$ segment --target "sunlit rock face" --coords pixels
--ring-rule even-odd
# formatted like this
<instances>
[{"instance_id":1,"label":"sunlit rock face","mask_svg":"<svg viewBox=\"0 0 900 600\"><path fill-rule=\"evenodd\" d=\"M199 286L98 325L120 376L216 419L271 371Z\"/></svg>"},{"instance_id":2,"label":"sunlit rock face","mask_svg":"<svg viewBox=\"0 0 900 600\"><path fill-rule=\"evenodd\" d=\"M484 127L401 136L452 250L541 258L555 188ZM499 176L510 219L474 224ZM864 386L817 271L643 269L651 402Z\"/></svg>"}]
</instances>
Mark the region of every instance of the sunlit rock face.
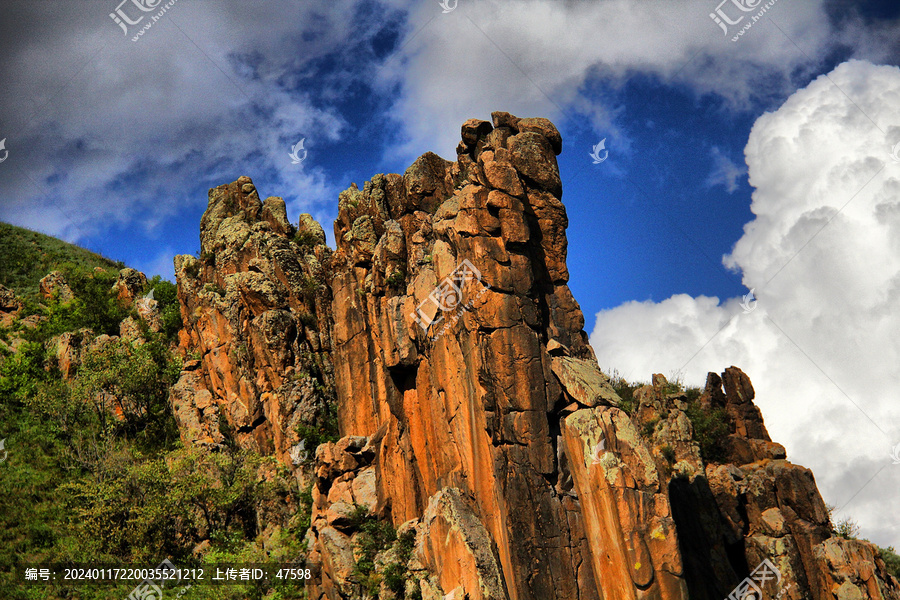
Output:
<instances>
[{"instance_id":1,"label":"sunlit rock face","mask_svg":"<svg viewBox=\"0 0 900 600\"><path fill-rule=\"evenodd\" d=\"M289 452L300 441L296 429L299 424L314 424L324 419L324 406L333 391L330 346L330 297L325 268L330 256L322 230L305 214L298 229L288 223L283 199L270 197L262 203L249 176L210 190L208 207L201 220L200 256L181 255L174 259L183 324L181 347L186 358L185 369L171 396L184 441L217 447L228 434L244 447L275 455L286 465L294 465Z\"/></svg>"}]
</instances>

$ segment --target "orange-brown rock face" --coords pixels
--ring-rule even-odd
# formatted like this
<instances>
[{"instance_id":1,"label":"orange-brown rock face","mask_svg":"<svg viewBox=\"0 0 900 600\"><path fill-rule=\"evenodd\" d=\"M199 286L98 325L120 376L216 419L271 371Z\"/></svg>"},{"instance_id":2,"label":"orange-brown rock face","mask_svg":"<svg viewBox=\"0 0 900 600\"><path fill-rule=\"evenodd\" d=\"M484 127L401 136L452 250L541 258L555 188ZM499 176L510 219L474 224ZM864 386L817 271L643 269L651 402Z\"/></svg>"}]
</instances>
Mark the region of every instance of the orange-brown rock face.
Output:
<instances>
[{"instance_id":1,"label":"orange-brown rock face","mask_svg":"<svg viewBox=\"0 0 900 600\"><path fill-rule=\"evenodd\" d=\"M201 257L176 256L176 275L184 325L182 346L189 359L179 382L172 390L172 405L185 442L213 445L222 442L224 435L233 435L241 445L275 456L291 466L290 450L298 443L297 425L322 420L327 396L332 393L331 377L329 296L322 265L330 256L322 230L307 226L297 232L287 222L284 201L277 197L261 202L250 177L240 177L236 182L210 190L208 207L201 221Z\"/></svg>"},{"instance_id":2,"label":"orange-brown rock face","mask_svg":"<svg viewBox=\"0 0 900 600\"><path fill-rule=\"evenodd\" d=\"M334 358L342 434L367 436L386 428L377 459L379 501L397 525L422 516L439 495L453 489L486 534L496 557L504 596L520 600L593 599L614 593L589 552L592 540L581 502L564 463L570 458L560 426L565 411L612 404L617 398L597 366L583 329L584 319L567 286L565 214L555 156L561 149L559 134L549 121L494 113L494 123L472 120L463 125L458 159L454 164L427 153L402 175L376 176L360 190L354 187L342 193L335 231L338 246L333 263ZM654 566L648 557L640 568L639 585L646 590L663 589L655 573L669 564ZM475 575L448 588L447 577L439 577L443 595L461 585L470 598L484 597ZM422 561L436 562L442 542L424 538ZM653 513L664 513L666 506L651 506Z\"/></svg>"},{"instance_id":3,"label":"orange-brown rock face","mask_svg":"<svg viewBox=\"0 0 900 600\"><path fill-rule=\"evenodd\" d=\"M888 572L873 543L836 537L811 471L787 461L784 447L770 440L759 409L753 404L754 390L748 377L739 369L731 366L720 376L710 372L703 394L693 400L695 409L723 422L727 430L705 449L705 457L697 443L694 427L704 427L699 416L688 420L689 398L683 391L676 390L660 375L654 375L653 384L636 390L634 420L644 444L654 457L671 508L690 598L715 600L724 598L759 565L768 560L779 572L761 587L764 597L823 600L850 598L900 599L900 585Z\"/></svg>"}]
</instances>

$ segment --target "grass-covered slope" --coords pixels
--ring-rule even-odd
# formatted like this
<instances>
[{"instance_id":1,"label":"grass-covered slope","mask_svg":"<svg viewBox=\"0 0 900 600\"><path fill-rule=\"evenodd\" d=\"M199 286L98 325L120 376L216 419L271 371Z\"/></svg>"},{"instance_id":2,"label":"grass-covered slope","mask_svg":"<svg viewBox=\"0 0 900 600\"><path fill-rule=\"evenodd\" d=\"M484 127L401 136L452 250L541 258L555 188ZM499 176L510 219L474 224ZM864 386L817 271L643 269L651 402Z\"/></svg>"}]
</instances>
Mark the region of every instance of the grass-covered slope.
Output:
<instances>
[{"instance_id":1,"label":"grass-covered slope","mask_svg":"<svg viewBox=\"0 0 900 600\"><path fill-rule=\"evenodd\" d=\"M182 443L168 394L181 373L182 359L174 350L181 322L176 285L155 275L140 293L153 290L162 327L158 333L150 329L132 305L119 299L114 288L121 265L57 239L0 223L0 283L13 289L23 299L23 307L6 326L0 326L0 438L6 446L0 452L0 600L119 600L128 597L139 581L111 585L72 585L64 581L30 587L23 584L22 567L42 563L82 563L155 567L166 557L183 569L219 563L293 562L303 554L302 540L309 526L311 494L301 495L297 479L277 460L239 447L225 426L225 444L214 452ZM189 600L285 600L303 598L303 581L276 581L272 587L254 583L213 589L205 585L179 586L164 596ZM71 290L72 298L39 296L37 283L51 270L59 271ZM60 371L59 335L75 331L73 345L81 348L71 370ZM139 324L140 339L120 336L122 322L129 317ZM193 549L206 546L201 559Z\"/></svg>"},{"instance_id":2,"label":"grass-covered slope","mask_svg":"<svg viewBox=\"0 0 900 600\"><path fill-rule=\"evenodd\" d=\"M51 271L59 269L64 265L69 264L84 270L91 270L98 267L114 272L125 266L90 251L49 236L26 229L0 222L0 284L12 289L20 296L28 296L37 292L39 280Z\"/></svg>"}]
</instances>

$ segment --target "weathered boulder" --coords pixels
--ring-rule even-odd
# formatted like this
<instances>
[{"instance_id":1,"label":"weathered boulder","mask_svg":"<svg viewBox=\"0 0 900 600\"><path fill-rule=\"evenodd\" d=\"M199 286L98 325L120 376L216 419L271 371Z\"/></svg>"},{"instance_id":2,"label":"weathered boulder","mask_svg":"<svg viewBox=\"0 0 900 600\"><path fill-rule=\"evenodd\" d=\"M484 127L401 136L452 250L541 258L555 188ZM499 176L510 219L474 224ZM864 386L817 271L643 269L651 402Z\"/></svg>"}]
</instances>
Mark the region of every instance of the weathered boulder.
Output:
<instances>
[{"instance_id":1,"label":"weathered boulder","mask_svg":"<svg viewBox=\"0 0 900 600\"><path fill-rule=\"evenodd\" d=\"M323 228L309 213L300 214L297 232L298 238L302 237L306 244L313 247L326 244L326 236Z\"/></svg>"},{"instance_id":2,"label":"weathered boulder","mask_svg":"<svg viewBox=\"0 0 900 600\"><path fill-rule=\"evenodd\" d=\"M42 297L48 299L55 298L62 302L67 302L73 299L74 295L63 274L59 271L53 271L40 280L39 285L39 291Z\"/></svg>"},{"instance_id":3,"label":"weathered boulder","mask_svg":"<svg viewBox=\"0 0 900 600\"><path fill-rule=\"evenodd\" d=\"M0 285L0 327L9 327L18 316L23 307L23 303L12 290Z\"/></svg>"},{"instance_id":4,"label":"weathered boulder","mask_svg":"<svg viewBox=\"0 0 900 600\"><path fill-rule=\"evenodd\" d=\"M124 268L119 273L116 281L113 286L113 291L119 301L128 306L132 305L143 293L147 285L148 281L144 274L132 268Z\"/></svg>"},{"instance_id":5,"label":"weathered boulder","mask_svg":"<svg viewBox=\"0 0 900 600\"><path fill-rule=\"evenodd\" d=\"M63 333L52 340L50 345L55 346L55 353L57 361L57 365L65 380L71 380L77 372L84 351L91 341L93 337L93 332L87 328L76 331Z\"/></svg>"}]
</instances>

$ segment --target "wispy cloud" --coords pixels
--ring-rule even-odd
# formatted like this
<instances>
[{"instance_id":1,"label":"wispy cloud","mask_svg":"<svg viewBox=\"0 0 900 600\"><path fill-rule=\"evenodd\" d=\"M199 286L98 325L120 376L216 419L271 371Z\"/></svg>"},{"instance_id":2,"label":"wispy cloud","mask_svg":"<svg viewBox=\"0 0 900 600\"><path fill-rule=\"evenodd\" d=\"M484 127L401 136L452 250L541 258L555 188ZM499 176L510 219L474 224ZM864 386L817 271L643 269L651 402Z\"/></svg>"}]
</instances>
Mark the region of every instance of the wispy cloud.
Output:
<instances>
[{"instance_id":1,"label":"wispy cloud","mask_svg":"<svg viewBox=\"0 0 900 600\"><path fill-rule=\"evenodd\" d=\"M711 150L712 170L704 183L708 187L723 186L730 195L738 189L738 181L746 175L746 168L738 165L723 153L719 147L715 146Z\"/></svg>"}]
</instances>

